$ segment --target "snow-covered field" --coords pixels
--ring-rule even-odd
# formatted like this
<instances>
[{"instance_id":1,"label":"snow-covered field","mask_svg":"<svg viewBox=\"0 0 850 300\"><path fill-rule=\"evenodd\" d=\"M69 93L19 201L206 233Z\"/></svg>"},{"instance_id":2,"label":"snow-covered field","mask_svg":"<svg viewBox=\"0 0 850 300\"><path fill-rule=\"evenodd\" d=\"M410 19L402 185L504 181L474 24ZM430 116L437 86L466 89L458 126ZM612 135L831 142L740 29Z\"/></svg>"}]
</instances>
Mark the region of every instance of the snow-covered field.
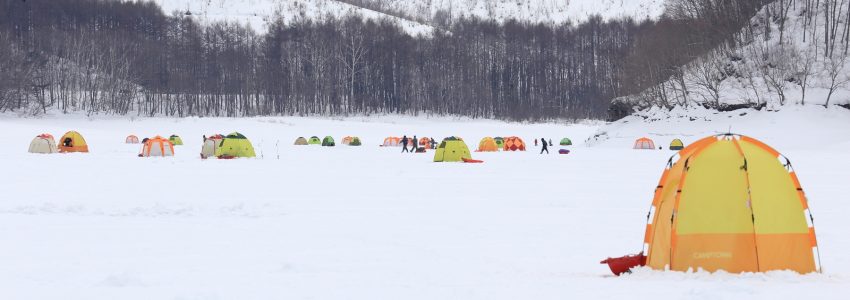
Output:
<instances>
[{"instance_id":1,"label":"snow-covered field","mask_svg":"<svg viewBox=\"0 0 850 300\"><path fill-rule=\"evenodd\" d=\"M850 186L850 110L789 106L780 112L704 113L696 121L647 111L648 121L636 116L614 124L524 124L442 118L433 119L393 117L330 119L279 117L236 119L215 118L143 119L56 117L29 119L0 116L5 141L0 149L2 199L0 203L0 294L2 299L603 299L621 298L710 299L773 298L843 299L850 291L850 242L847 235ZM599 260L640 251L646 215L657 180L671 151L630 150L633 139L646 135L665 147L674 136L689 142L730 127L736 132L748 134L776 147L794 162L815 216L824 273L804 275L781 272L742 275L662 272L641 269L628 276L614 277ZM401 134L442 137L458 134L474 149L482 136L522 136L532 149L523 153L472 153L485 164L432 163L432 154L399 154L400 148L377 147L385 136ZM201 135L239 131L252 140L260 157L255 159L200 160ZM91 154L42 155L25 153L31 138L45 131L58 137L71 128L80 131L88 141ZM187 145L178 147L174 158L137 158L139 146L122 143L127 134L143 136L179 134ZM363 147L292 146L296 137L360 135ZM569 155L537 155L531 139L570 137L576 144ZM603 131L607 134L587 145L585 139Z\"/></svg>"}]
</instances>

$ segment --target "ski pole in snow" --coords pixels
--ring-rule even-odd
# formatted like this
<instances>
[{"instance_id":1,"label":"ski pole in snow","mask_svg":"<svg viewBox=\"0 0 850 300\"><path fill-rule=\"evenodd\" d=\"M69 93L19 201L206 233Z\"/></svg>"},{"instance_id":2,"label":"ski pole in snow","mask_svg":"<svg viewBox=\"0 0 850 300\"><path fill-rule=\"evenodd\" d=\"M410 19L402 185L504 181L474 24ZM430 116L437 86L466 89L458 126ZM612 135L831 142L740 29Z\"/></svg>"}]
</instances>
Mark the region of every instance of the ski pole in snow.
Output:
<instances>
[{"instance_id":1,"label":"ski pole in snow","mask_svg":"<svg viewBox=\"0 0 850 300\"><path fill-rule=\"evenodd\" d=\"M275 145L276 147L276 155L278 160L280 159L279 152L279 140L277 140Z\"/></svg>"}]
</instances>

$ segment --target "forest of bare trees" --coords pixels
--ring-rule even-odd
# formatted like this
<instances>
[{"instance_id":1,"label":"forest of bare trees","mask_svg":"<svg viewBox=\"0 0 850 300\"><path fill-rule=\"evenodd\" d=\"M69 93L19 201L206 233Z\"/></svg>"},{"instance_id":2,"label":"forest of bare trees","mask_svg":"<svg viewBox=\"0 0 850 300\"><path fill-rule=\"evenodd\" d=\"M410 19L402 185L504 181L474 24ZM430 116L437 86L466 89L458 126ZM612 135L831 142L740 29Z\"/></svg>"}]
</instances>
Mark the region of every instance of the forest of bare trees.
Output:
<instances>
[{"instance_id":1,"label":"forest of bare trees","mask_svg":"<svg viewBox=\"0 0 850 300\"><path fill-rule=\"evenodd\" d=\"M187 15L165 15L156 4L99 0L64 0L42 1L0 0L0 112L14 111L29 114L82 111L91 114L124 114L180 116L334 115L391 113L457 115L515 120L605 118L612 98L642 91L672 77L682 76L680 67L722 44L736 43L734 35L764 3L751 0L675 0L667 16L655 21L605 20L596 17L583 24L552 26L514 22L497 23L483 20L459 20L429 36L412 37L390 21L370 21L356 17L318 22L278 20L270 24L268 32L261 35L241 25L220 23L203 26ZM846 38L846 33L835 28L826 38Z\"/></svg>"}]
</instances>

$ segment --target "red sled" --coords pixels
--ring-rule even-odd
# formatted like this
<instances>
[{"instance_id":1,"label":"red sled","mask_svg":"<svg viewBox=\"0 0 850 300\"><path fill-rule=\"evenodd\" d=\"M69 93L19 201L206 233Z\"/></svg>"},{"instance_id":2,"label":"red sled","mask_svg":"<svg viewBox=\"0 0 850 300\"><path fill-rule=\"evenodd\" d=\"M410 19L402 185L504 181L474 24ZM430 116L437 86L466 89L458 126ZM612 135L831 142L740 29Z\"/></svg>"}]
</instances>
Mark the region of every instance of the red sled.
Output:
<instances>
[{"instance_id":1,"label":"red sled","mask_svg":"<svg viewBox=\"0 0 850 300\"><path fill-rule=\"evenodd\" d=\"M482 163L485 161L480 160L476 160L472 159L462 158L463 162L466 163Z\"/></svg>"},{"instance_id":2,"label":"red sled","mask_svg":"<svg viewBox=\"0 0 850 300\"><path fill-rule=\"evenodd\" d=\"M632 268L639 266L646 266L646 255L645 257L642 252L634 255L629 255L621 257L615 258L609 258L600 262L602 264L608 264L609 268L615 275L619 276L624 273L630 273Z\"/></svg>"}]
</instances>

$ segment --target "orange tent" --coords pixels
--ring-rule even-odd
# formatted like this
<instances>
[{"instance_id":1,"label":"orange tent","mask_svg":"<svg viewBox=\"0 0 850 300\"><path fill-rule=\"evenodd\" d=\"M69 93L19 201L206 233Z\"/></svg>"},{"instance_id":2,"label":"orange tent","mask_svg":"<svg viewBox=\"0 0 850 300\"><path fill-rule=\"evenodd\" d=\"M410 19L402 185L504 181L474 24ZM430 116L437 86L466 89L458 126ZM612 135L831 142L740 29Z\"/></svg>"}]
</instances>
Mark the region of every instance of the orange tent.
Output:
<instances>
[{"instance_id":1,"label":"orange tent","mask_svg":"<svg viewBox=\"0 0 850 300\"><path fill-rule=\"evenodd\" d=\"M702 269L710 272L724 270L731 273L788 270L804 273L820 271L819 264L816 260L818 251L814 227L806 196L789 160L771 147L750 137L728 134L703 138L682 150L668 162L655 191L645 232L644 246L648 251L645 264L653 269L682 271Z\"/></svg>"},{"instance_id":2,"label":"orange tent","mask_svg":"<svg viewBox=\"0 0 850 300\"><path fill-rule=\"evenodd\" d=\"M349 145L351 142L353 138L354 137L348 136L347 136L342 139L342 144L345 145Z\"/></svg>"},{"instance_id":3,"label":"orange tent","mask_svg":"<svg viewBox=\"0 0 850 300\"><path fill-rule=\"evenodd\" d=\"M644 137L639 139L634 143L634 149L642 149L651 150L655 149L655 145L653 141L648 138Z\"/></svg>"},{"instance_id":4,"label":"orange tent","mask_svg":"<svg viewBox=\"0 0 850 300\"><path fill-rule=\"evenodd\" d=\"M130 144L137 144L139 143L139 139L137 136L133 135L126 136L125 143Z\"/></svg>"},{"instance_id":5,"label":"orange tent","mask_svg":"<svg viewBox=\"0 0 850 300\"><path fill-rule=\"evenodd\" d=\"M498 146L494 139L491 137L485 137L480 141L478 149L475 151L480 152L495 152L499 150Z\"/></svg>"},{"instance_id":6,"label":"orange tent","mask_svg":"<svg viewBox=\"0 0 850 300\"><path fill-rule=\"evenodd\" d=\"M526 147L524 142L521 138L514 136L510 137L508 137L504 138L504 151L526 151Z\"/></svg>"},{"instance_id":7,"label":"orange tent","mask_svg":"<svg viewBox=\"0 0 850 300\"><path fill-rule=\"evenodd\" d=\"M385 147L396 147L401 146L401 139L403 138L397 137L387 137L386 139L385 137L383 144L380 146Z\"/></svg>"},{"instance_id":8,"label":"orange tent","mask_svg":"<svg viewBox=\"0 0 850 300\"><path fill-rule=\"evenodd\" d=\"M160 136L155 136L157 137L147 139L143 146L142 150L138 157L149 157L153 156L155 157L160 156L158 157L174 156L174 150L173 143L168 139L166 139Z\"/></svg>"},{"instance_id":9,"label":"orange tent","mask_svg":"<svg viewBox=\"0 0 850 300\"><path fill-rule=\"evenodd\" d=\"M430 138L426 137L421 137L418 141L418 145L419 147L423 147L427 149L431 149L430 140Z\"/></svg>"}]
</instances>

